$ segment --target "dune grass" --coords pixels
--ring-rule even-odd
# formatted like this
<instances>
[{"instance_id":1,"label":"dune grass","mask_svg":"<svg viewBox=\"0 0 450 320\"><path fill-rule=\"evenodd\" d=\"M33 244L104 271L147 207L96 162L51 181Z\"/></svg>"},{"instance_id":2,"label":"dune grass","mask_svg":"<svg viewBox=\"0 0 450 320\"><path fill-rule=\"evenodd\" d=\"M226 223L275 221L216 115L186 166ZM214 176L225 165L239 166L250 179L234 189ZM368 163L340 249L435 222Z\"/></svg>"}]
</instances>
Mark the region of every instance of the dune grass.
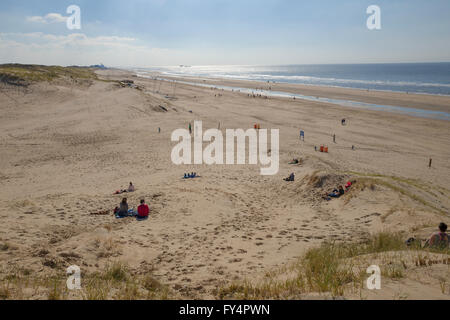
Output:
<instances>
[{"instance_id":1,"label":"dune grass","mask_svg":"<svg viewBox=\"0 0 450 320\"><path fill-rule=\"evenodd\" d=\"M221 287L216 293L218 299L297 299L305 295L312 293L326 294L330 297L340 297L349 289L362 291L363 283L367 276L366 269L368 265L359 266L355 261L359 258L374 254L401 252L406 250L423 251L446 254L450 256L450 252L447 248L443 250L435 249L423 249L419 245L409 248L405 246L403 234L384 232L371 236L363 242L345 243L324 243L319 247L310 249L295 263L288 268L282 268L276 272L268 273L264 279L255 284L248 281L237 282ZM399 279L405 276L405 263L399 258L398 263L389 263L385 265L380 265L382 276L392 279ZM429 261L425 259L423 263L428 266ZM415 265L421 265L417 260Z\"/></svg>"},{"instance_id":2,"label":"dune grass","mask_svg":"<svg viewBox=\"0 0 450 320\"><path fill-rule=\"evenodd\" d=\"M50 82L56 79L65 77L65 78L89 80L98 80L97 76L91 68L70 67L50 66L29 65L11 64L4 65L0 65L0 79L8 79L14 82L20 82L29 83L45 81Z\"/></svg>"},{"instance_id":3,"label":"dune grass","mask_svg":"<svg viewBox=\"0 0 450 320\"><path fill-rule=\"evenodd\" d=\"M162 284L150 273L143 275L136 275L123 263L115 262L106 266L103 270L89 274L81 274L81 290L69 290L66 285L67 275L61 271L51 275L35 277L31 271L22 270L4 275L0 277L0 300L13 299L36 299L59 300L69 299L80 300L124 300L167 299L171 297L171 293L168 287Z\"/></svg>"}]
</instances>

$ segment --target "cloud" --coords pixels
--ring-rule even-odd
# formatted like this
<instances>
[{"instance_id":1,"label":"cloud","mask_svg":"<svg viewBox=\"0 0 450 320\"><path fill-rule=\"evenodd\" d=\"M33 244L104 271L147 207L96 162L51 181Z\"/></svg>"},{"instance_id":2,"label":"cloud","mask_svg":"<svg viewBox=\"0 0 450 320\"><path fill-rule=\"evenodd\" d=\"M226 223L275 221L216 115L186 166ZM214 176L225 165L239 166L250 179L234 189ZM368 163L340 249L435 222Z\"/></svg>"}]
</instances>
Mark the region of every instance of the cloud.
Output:
<instances>
[{"instance_id":1,"label":"cloud","mask_svg":"<svg viewBox=\"0 0 450 320\"><path fill-rule=\"evenodd\" d=\"M108 46L112 47L116 46L121 47L127 46L130 47L132 43L137 41L137 39L128 37L108 36L104 36L90 37L82 33L73 33L66 35L59 35L47 34L40 32L35 32L31 33L0 33L0 37L6 39L12 39L16 41L31 44L31 43L44 45L49 47L76 46L84 47L97 46Z\"/></svg>"},{"instance_id":2,"label":"cloud","mask_svg":"<svg viewBox=\"0 0 450 320\"><path fill-rule=\"evenodd\" d=\"M181 52L162 48L154 48L149 46L134 38L114 36L101 36L91 37L81 33L74 33L66 35L56 35L39 32L32 33L0 33L0 63L7 63L11 62L59 65L86 65L95 64L101 62L109 66L140 66L144 67L156 64L163 64L167 63L171 60L177 61L182 56Z\"/></svg>"},{"instance_id":3,"label":"cloud","mask_svg":"<svg viewBox=\"0 0 450 320\"><path fill-rule=\"evenodd\" d=\"M44 16L37 16L27 17L27 21L30 22L47 24L56 23L62 23L66 22L68 17L62 16L61 14L55 13L50 13Z\"/></svg>"}]
</instances>

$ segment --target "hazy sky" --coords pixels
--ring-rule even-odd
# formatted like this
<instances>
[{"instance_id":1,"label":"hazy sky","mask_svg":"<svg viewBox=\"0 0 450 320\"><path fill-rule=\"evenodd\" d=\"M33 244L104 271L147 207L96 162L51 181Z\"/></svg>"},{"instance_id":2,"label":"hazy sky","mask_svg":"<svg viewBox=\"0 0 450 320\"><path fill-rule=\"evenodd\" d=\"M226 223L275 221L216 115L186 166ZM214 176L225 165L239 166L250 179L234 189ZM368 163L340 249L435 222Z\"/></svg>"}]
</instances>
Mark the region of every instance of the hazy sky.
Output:
<instances>
[{"instance_id":1,"label":"hazy sky","mask_svg":"<svg viewBox=\"0 0 450 320\"><path fill-rule=\"evenodd\" d=\"M450 0L217 0L5 0L0 0L0 64L9 62L70 65L76 64L85 65L101 63L109 66L136 67L163 65L196 65L229 64L253 65L336 63L413 62L450 61ZM366 10L369 5L378 5L381 9L381 30L369 30L366 25L367 16ZM81 30L69 30L66 25L67 7L74 4L81 8Z\"/></svg>"}]
</instances>

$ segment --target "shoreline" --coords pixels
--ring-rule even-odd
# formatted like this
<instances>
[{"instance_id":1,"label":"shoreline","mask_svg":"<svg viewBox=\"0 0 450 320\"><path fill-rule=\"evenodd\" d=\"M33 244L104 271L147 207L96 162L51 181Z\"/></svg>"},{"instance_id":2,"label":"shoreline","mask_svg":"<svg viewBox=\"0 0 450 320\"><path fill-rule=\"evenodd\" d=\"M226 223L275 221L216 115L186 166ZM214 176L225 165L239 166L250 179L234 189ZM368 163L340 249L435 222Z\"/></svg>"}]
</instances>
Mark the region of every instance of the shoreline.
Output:
<instances>
[{"instance_id":1,"label":"shoreline","mask_svg":"<svg viewBox=\"0 0 450 320\"><path fill-rule=\"evenodd\" d=\"M264 84L270 83L277 84L295 85L315 87L322 88L330 88L345 89L356 90L366 92L368 91L373 92L403 93L405 94L414 95L437 96L450 97L450 94L444 94L423 92L407 91L398 90L378 89L363 88L325 84L313 84L284 81L264 80L231 78L233 77L226 78L218 76L216 77L212 76L208 77L207 76L183 75L171 74L166 72L154 71L149 71L129 68L131 69L124 68L123 70L131 71L136 73L136 70L139 72L152 73L156 73L162 75L160 76L175 78L198 79L210 81L222 80L225 81L229 80L232 81L245 81L256 82ZM432 83L426 85L433 85Z\"/></svg>"},{"instance_id":2,"label":"shoreline","mask_svg":"<svg viewBox=\"0 0 450 320\"><path fill-rule=\"evenodd\" d=\"M319 103L328 103L339 106L376 110L385 109L399 109L397 110L381 110L392 112L399 114L423 113L432 115L427 117L412 114L412 116L418 116L422 118L429 118L446 121L450 120L450 96L429 94L399 92L393 91L370 90L368 91L356 88L349 88L329 86L321 86L300 84L282 83L278 82L272 83L248 80L233 80L218 78L188 77L180 77L168 76L158 72L151 72L146 75L130 70L126 70L135 74L138 78L147 79L161 78L170 81L177 81L189 85L196 85L222 87L227 87L228 90L235 89L254 90L257 95L262 92L266 95L279 96L280 93L285 94L285 98L294 98L313 101L315 96ZM356 103L361 105L350 105Z\"/></svg>"}]
</instances>

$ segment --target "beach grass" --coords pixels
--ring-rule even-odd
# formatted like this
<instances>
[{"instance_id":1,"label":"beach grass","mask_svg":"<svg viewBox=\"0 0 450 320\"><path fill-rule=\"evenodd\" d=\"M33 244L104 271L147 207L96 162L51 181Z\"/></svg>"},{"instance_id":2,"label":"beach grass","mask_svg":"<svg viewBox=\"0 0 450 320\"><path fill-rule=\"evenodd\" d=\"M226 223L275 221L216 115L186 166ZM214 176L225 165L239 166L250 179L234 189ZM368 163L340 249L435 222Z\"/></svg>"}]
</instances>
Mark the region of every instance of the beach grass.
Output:
<instances>
[{"instance_id":1,"label":"beach grass","mask_svg":"<svg viewBox=\"0 0 450 320\"><path fill-rule=\"evenodd\" d=\"M65 300L69 299L78 300L151 300L170 299L172 294L169 288L160 282L150 273L143 275L133 273L126 264L118 262L113 262L100 271L81 275L81 290L68 290L66 282L68 277L64 272L60 271L50 275L36 276L32 272L23 270L0 275L0 300L34 299L57 300Z\"/></svg>"},{"instance_id":2,"label":"beach grass","mask_svg":"<svg viewBox=\"0 0 450 320\"><path fill-rule=\"evenodd\" d=\"M26 84L45 81L50 82L63 77L72 79L97 80L97 76L92 68L71 67L49 66L30 65L8 64L0 65L0 79L7 79L13 82L21 82Z\"/></svg>"},{"instance_id":3,"label":"beach grass","mask_svg":"<svg viewBox=\"0 0 450 320\"><path fill-rule=\"evenodd\" d=\"M406 251L415 253L414 263L418 266L432 264L431 260L421 253L438 253L448 256L448 260L443 258L442 263L446 264L450 263L450 249L425 249L417 245L407 248L404 242L404 236L400 233L382 232L371 236L363 242L341 243L335 243L325 242L319 247L309 249L302 257L288 267L283 267L276 271L267 273L265 278L255 283L247 280L226 285L217 290L216 294L218 299L243 299L247 300L257 299L297 299L309 294L316 293L333 298L344 296L348 290L355 290L362 292L364 281L367 277L367 262L382 254L399 254L386 260L380 267L382 277L397 280L403 278L407 269L403 256ZM365 262L361 264L359 259ZM441 286L445 287L445 283Z\"/></svg>"}]
</instances>

